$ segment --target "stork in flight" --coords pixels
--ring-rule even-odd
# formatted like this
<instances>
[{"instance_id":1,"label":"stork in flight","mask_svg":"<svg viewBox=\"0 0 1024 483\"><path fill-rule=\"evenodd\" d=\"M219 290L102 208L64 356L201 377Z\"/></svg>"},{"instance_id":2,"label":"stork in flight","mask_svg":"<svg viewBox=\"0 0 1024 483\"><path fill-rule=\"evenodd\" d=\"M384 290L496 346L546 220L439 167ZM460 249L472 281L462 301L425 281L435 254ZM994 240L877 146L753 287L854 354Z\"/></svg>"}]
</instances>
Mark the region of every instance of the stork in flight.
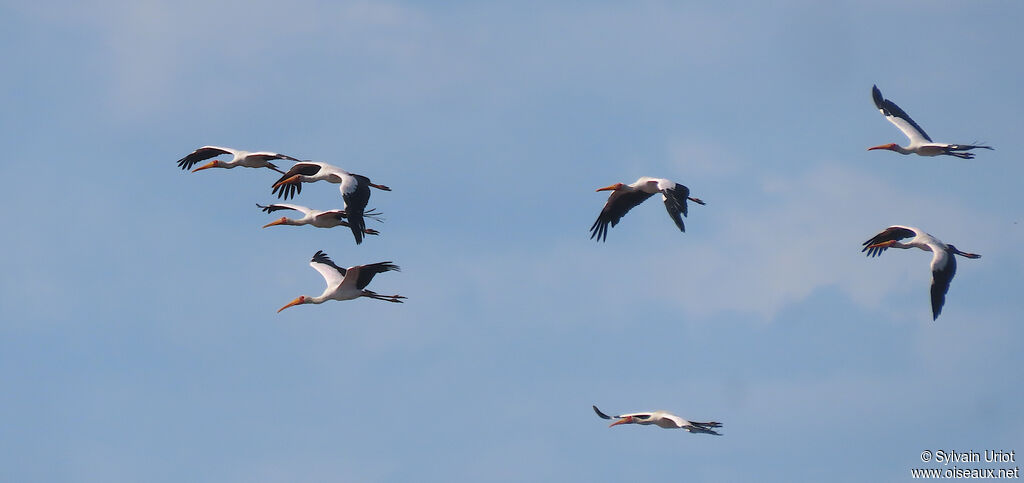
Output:
<instances>
[{"instance_id":1,"label":"stork in flight","mask_svg":"<svg viewBox=\"0 0 1024 483\"><path fill-rule=\"evenodd\" d=\"M178 166L185 170L191 169L198 162L226 154L232 155L232 159L228 161L215 160L192 170L193 172L213 168L221 168L230 169L240 166L250 168L268 168L280 173L284 173L269 161L272 160L282 160L299 161L298 159L282 154L262 151L258 152L251 152L216 146L203 146L177 161Z\"/></svg>"},{"instance_id":2,"label":"stork in flight","mask_svg":"<svg viewBox=\"0 0 1024 483\"><path fill-rule=\"evenodd\" d=\"M272 193L276 193L279 198L288 199L301 192L301 183L306 183L324 180L333 183L339 184L349 225L357 244L362 242L365 229L363 215L370 197L370 187L386 191L391 191L390 187L372 183L367 177L351 173L326 163L309 161L300 161L292 166L273 186Z\"/></svg>"},{"instance_id":3,"label":"stork in flight","mask_svg":"<svg viewBox=\"0 0 1024 483\"><path fill-rule=\"evenodd\" d=\"M296 305L307 304L320 304L328 300L350 300L362 297L366 297L396 303L403 303L404 296L398 295L381 295L365 289L376 274L391 271L399 271L399 267L389 261L370 264L353 266L346 269L338 266L322 251L317 251L309 264L325 278L326 288L320 296L300 296L278 310L278 314L285 309Z\"/></svg>"},{"instance_id":4,"label":"stork in flight","mask_svg":"<svg viewBox=\"0 0 1024 483\"><path fill-rule=\"evenodd\" d=\"M872 95L874 103L886 119L892 123L904 133L910 139L910 144L905 147L892 143L872 147L867 150L890 150L904 155L913 153L923 156L949 155L964 159L974 159L975 153L966 152L975 149L986 149L993 150L991 146L962 144L935 143L909 115L893 102L884 98L877 86L873 86Z\"/></svg>"},{"instance_id":5,"label":"stork in flight","mask_svg":"<svg viewBox=\"0 0 1024 483\"><path fill-rule=\"evenodd\" d=\"M310 225L320 228L330 228L338 226L350 226L346 220L348 216L346 210L332 210L322 211L308 208L300 205L280 203L265 206L257 204L264 212L271 213L281 210L292 210L301 212L304 216L300 218L292 219L285 216L263 226L263 228L280 225L289 225L293 226ZM380 221L379 213L373 210L364 212L365 217ZM369 228L364 228L364 235L379 235L379 231Z\"/></svg>"},{"instance_id":6,"label":"stork in flight","mask_svg":"<svg viewBox=\"0 0 1024 483\"><path fill-rule=\"evenodd\" d=\"M913 227L893 225L880 232L870 239L864 242L862 252L867 252L868 256L874 257L880 255L888 248L916 248L933 253L931 262L932 280L930 292L933 320L937 320L945 301L945 297L957 268L955 255L973 259L981 258L981 255L961 251L951 244L946 244L920 229Z\"/></svg>"},{"instance_id":7,"label":"stork in flight","mask_svg":"<svg viewBox=\"0 0 1024 483\"><path fill-rule=\"evenodd\" d=\"M692 433L701 433L717 435L722 435L713 429L721 427L721 423L713 421L709 422L692 422L665 411L641 412L624 414L615 416L610 416L600 411L596 406L592 406L595 413L603 419L609 420L614 418L618 419L608 426L611 427L622 424L656 425L665 429L683 429Z\"/></svg>"},{"instance_id":8,"label":"stork in flight","mask_svg":"<svg viewBox=\"0 0 1024 483\"><path fill-rule=\"evenodd\" d=\"M689 196L690 192L687 187L669 180L643 176L633 183L628 185L620 183L597 189L596 191L612 191L606 203L598 217L590 229L592 239L605 242L609 224L613 227L617 225L621 218L633 208L637 206L655 194L660 192L669 215L681 232L685 232L682 216L687 216L687 199L701 205L705 205L705 201Z\"/></svg>"}]
</instances>

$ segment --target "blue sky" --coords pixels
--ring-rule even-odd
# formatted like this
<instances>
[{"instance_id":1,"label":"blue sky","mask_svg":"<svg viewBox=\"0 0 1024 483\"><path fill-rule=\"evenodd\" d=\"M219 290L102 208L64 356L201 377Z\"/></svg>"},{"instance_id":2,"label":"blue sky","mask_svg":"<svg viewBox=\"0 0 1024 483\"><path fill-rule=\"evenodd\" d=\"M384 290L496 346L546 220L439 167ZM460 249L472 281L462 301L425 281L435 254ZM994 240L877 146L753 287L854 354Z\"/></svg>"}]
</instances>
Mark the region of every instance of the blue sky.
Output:
<instances>
[{"instance_id":1,"label":"blue sky","mask_svg":"<svg viewBox=\"0 0 1024 483\"><path fill-rule=\"evenodd\" d=\"M588 2L113 2L0 4L5 164L7 228L0 232L0 408L0 479L7 481L678 481L907 480L923 449L1024 450L1021 367L1024 218L1019 197L1024 171L1015 152L1024 102L1017 2L782 2L768 3ZM260 226L274 219L254 206L270 202L275 172L240 169L183 173L173 161L207 143L332 162L395 189L372 194L371 205L386 213L380 236L355 247L348 230ZM708 206L691 206L685 235L677 232L656 199L633 210L601 245L588 239L588 229L607 197L595 188L647 175L682 181ZM860 243L890 224L912 224L983 258L961 261L940 319L932 323L928 303L928 253L900 250L872 260L860 254ZM323 282L307 261L320 248L343 266L393 259L404 271L378 276L371 289L410 297L405 305L359 300L274 311L300 294L320 294ZM871 84L906 110L938 141L991 143L974 161L867 152L868 146L906 140L870 103ZM592 403L611 413L664 409L692 419L723 421L723 438L645 427L608 427L589 410ZM306 187L296 202L323 209L342 206L335 186L320 184Z\"/></svg>"}]
</instances>

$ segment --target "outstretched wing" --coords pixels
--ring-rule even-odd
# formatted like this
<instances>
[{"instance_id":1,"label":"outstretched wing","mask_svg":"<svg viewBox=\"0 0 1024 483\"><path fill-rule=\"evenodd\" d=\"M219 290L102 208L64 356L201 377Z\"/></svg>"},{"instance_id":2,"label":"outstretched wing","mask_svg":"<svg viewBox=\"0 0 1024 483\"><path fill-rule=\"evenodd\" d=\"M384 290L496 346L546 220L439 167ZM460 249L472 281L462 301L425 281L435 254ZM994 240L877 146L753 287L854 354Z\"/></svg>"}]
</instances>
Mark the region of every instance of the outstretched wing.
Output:
<instances>
[{"instance_id":1,"label":"outstretched wing","mask_svg":"<svg viewBox=\"0 0 1024 483\"><path fill-rule=\"evenodd\" d=\"M594 411L600 418L608 420L608 419L612 419L612 417L604 413L597 408L596 405L592 405L592 407Z\"/></svg>"},{"instance_id":2,"label":"outstretched wing","mask_svg":"<svg viewBox=\"0 0 1024 483\"><path fill-rule=\"evenodd\" d=\"M364 176L354 174L349 177L345 177L340 187L350 228L357 244L362 242L365 229L365 222L363 216L364 211L368 203L371 194L370 189L370 180Z\"/></svg>"},{"instance_id":3,"label":"outstretched wing","mask_svg":"<svg viewBox=\"0 0 1024 483\"><path fill-rule=\"evenodd\" d=\"M272 213L276 211L283 210L293 210L301 212L304 214L309 214L310 209L304 206L291 204L283 204L283 203L267 205L268 206L260 205L257 202L257 206L267 213Z\"/></svg>"},{"instance_id":4,"label":"outstretched wing","mask_svg":"<svg viewBox=\"0 0 1024 483\"><path fill-rule=\"evenodd\" d=\"M332 219L340 221L344 220L346 217L346 212L343 210L330 210L319 213L315 218L318 220L323 219Z\"/></svg>"},{"instance_id":5,"label":"outstretched wing","mask_svg":"<svg viewBox=\"0 0 1024 483\"><path fill-rule=\"evenodd\" d=\"M941 312L945 301L945 297L956 271L957 266L955 256L946 250L933 250L933 258L931 263L932 275L932 282L930 292L933 317L935 321Z\"/></svg>"},{"instance_id":6,"label":"outstretched wing","mask_svg":"<svg viewBox=\"0 0 1024 483\"><path fill-rule=\"evenodd\" d=\"M359 270L356 274L356 287L361 290L365 288L371 281L376 274L391 271L400 271L399 267L388 261L353 267L349 270Z\"/></svg>"},{"instance_id":7,"label":"outstretched wing","mask_svg":"<svg viewBox=\"0 0 1024 483\"><path fill-rule=\"evenodd\" d=\"M876 106L881 112L883 116L901 130L910 140L912 144L919 144L933 141L915 121L903 110L893 102L883 98L877 86L873 86L872 91L873 100Z\"/></svg>"},{"instance_id":8,"label":"outstretched wing","mask_svg":"<svg viewBox=\"0 0 1024 483\"><path fill-rule=\"evenodd\" d=\"M296 162L300 162L300 160L290 156L278 153L261 151L259 152L254 152L249 154L248 157L254 158L258 158L266 161L273 160L288 160Z\"/></svg>"},{"instance_id":9,"label":"outstretched wing","mask_svg":"<svg viewBox=\"0 0 1024 483\"><path fill-rule=\"evenodd\" d=\"M722 434L710 428L717 427L722 426L719 424L716 426L706 426L700 423L691 423L691 426L687 426L685 429L692 433L700 433L716 435L721 436Z\"/></svg>"},{"instance_id":10,"label":"outstretched wing","mask_svg":"<svg viewBox=\"0 0 1024 483\"><path fill-rule=\"evenodd\" d=\"M324 278L328 288L332 288L341 284L346 274L346 269L338 266L321 250L315 253L309 265L319 272Z\"/></svg>"},{"instance_id":11,"label":"outstretched wing","mask_svg":"<svg viewBox=\"0 0 1024 483\"><path fill-rule=\"evenodd\" d=\"M274 183L275 185L296 175L312 176L316 174L321 170L321 165L307 162L299 162L294 165L286 172ZM272 189L272 194L277 194L278 198L288 199L293 197L297 194L301 193L301 182L292 182L294 183L283 184Z\"/></svg>"},{"instance_id":12,"label":"outstretched wing","mask_svg":"<svg viewBox=\"0 0 1024 483\"><path fill-rule=\"evenodd\" d=\"M682 216L687 216L687 199L689 196L689 189L685 186L674 182L674 186L668 188L662 189L664 203L669 214L672 219L681 232L685 232Z\"/></svg>"},{"instance_id":13,"label":"outstretched wing","mask_svg":"<svg viewBox=\"0 0 1024 483\"><path fill-rule=\"evenodd\" d=\"M595 239L605 242L609 224L613 227L617 225L621 218L633 208L637 206L654 194L636 190L616 190L609 197L599 216L590 229L591 233L591 239Z\"/></svg>"},{"instance_id":14,"label":"outstretched wing","mask_svg":"<svg viewBox=\"0 0 1024 483\"><path fill-rule=\"evenodd\" d=\"M224 154L234 154L234 149L212 146L203 146L177 161L177 164L181 169L186 170L192 169L193 166L199 162Z\"/></svg>"},{"instance_id":15,"label":"outstretched wing","mask_svg":"<svg viewBox=\"0 0 1024 483\"><path fill-rule=\"evenodd\" d=\"M863 246L862 252L866 251L868 256L874 257L879 255L887 249L887 247L878 247L868 248L872 245L888 241L901 240L914 237L917 235L916 231L909 227L895 225L887 228L862 244Z\"/></svg>"}]
</instances>

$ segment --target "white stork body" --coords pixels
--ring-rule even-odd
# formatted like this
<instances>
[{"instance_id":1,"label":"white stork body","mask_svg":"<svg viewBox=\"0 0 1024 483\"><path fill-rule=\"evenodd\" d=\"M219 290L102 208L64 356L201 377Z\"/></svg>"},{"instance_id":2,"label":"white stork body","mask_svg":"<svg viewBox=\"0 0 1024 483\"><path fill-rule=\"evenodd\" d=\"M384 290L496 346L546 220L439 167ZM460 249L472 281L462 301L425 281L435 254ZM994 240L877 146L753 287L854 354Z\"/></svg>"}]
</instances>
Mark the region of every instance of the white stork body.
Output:
<instances>
[{"instance_id":1,"label":"white stork body","mask_svg":"<svg viewBox=\"0 0 1024 483\"><path fill-rule=\"evenodd\" d=\"M661 193L668 213L681 232L686 232L682 217L687 215L687 199L705 206L705 201L689 196L690 191L686 186L669 180L643 176L633 183L628 185L620 183L597 189L596 191L613 191L598 217L591 228L591 239L602 241L606 240L609 224L613 227L617 225L621 218L633 208L657 193Z\"/></svg>"},{"instance_id":2,"label":"white stork body","mask_svg":"<svg viewBox=\"0 0 1024 483\"><path fill-rule=\"evenodd\" d=\"M363 215L370 197L370 187L390 191L389 187L372 183L367 177L350 173L327 163L307 161L301 161L292 166L273 186L272 193L276 193L279 198L288 199L301 192L301 184L322 181L339 184L349 225L357 244L361 244L365 228Z\"/></svg>"},{"instance_id":3,"label":"white stork body","mask_svg":"<svg viewBox=\"0 0 1024 483\"><path fill-rule=\"evenodd\" d=\"M365 288L376 274L391 271L399 271L399 267L389 262L381 262L365 265L358 265L346 269L338 266L322 251L317 251L309 264L322 275L326 283L326 288L320 296L300 296L278 310L280 312L287 308L297 305L306 304L319 304L329 300L350 300L362 297L367 297L400 304L406 297L399 295L380 295Z\"/></svg>"},{"instance_id":4,"label":"white stork body","mask_svg":"<svg viewBox=\"0 0 1024 483\"><path fill-rule=\"evenodd\" d=\"M595 413L603 419L609 420L615 418L618 420L608 425L611 427L622 424L654 425L666 429L683 429L689 432L722 435L713 429L721 427L721 423L713 421L709 422L694 422L686 420L678 416L668 412L660 410L651 412L641 412L631 413L614 416L607 415L599 410L596 406L592 406Z\"/></svg>"},{"instance_id":5,"label":"white stork body","mask_svg":"<svg viewBox=\"0 0 1024 483\"><path fill-rule=\"evenodd\" d=\"M216 146L204 146L177 161L178 166L185 170L190 169L199 162L225 154L230 154L233 158L229 161L214 160L203 166L193 169L193 172L213 168L220 168L231 169L239 166L250 168L268 168L283 174L270 160L276 160L281 159L293 161L299 161L295 158L278 153L268 152L251 152Z\"/></svg>"},{"instance_id":6,"label":"white stork body","mask_svg":"<svg viewBox=\"0 0 1024 483\"><path fill-rule=\"evenodd\" d=\"M870 239L863 243L863 252L872 257L880 255L888 248L918 248L933 254L930 266L932 272L931 297L933 320L937 319L945 302L945 297L956 271L956 260L954 254L973 259L980 258L978 254L963 252L951 244L947 244L918 228L898 225L894 225L887 228ZM909 238L909 241L901 241Z\"/></svg>"},{"instance_id":7,"label":"white stork body","mask_svg":"<svg viewBox=\"0 0 1024 483\"><path fill-rule=\"evenodd\" d=\"M966 151L978 148L993 150L990 146L962 144L935 143L912 118L896 104L884 98L877 86L873 86L872 93L873 101L884 117L892 123L904 133L910 141L909 145L905 147L892 143L872 147L867 150L889 150L903 154L917 154L923 156L949 155L965 159L972 159L975 155Z\"/></svg>"},{"instance_id":8,"label":"white stork body","mask_svg":"<svg viewBox=\"0 0 1024 483\"><path fill-rule=\"evenodd\" d=\"M291 210L298 211L304 215L300 218L292 219L285 216L263 226L263 228L279 225L288 225L293 226L310 225L319 228L332 228L338 226L350 227L349 223L345 221L348 216L346 210L330 210L324 211L312 209L301 205L279 203L266 206L256 204L263 212L270 213L281 210ZM372 210L364 213L365 217L377 219L378 214ZM363 233L371 235L379 235L378 231L366 227Z\"/></svg>"}]
</instances>

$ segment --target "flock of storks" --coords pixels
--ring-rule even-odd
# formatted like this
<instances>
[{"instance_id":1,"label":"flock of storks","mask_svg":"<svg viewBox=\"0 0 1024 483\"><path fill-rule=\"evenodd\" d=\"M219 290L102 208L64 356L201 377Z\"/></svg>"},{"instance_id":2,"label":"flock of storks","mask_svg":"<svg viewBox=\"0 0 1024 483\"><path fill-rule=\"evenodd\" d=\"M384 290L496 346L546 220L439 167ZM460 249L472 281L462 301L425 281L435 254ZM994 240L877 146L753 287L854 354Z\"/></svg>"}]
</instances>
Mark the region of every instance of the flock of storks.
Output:
<instances>
[{"instance_id":1,"label":"flock of storks","mask_svg":"<svg viewBox=\"0 0 1024 483\"><path fill-rule=\"evenodd\" d=\"M379 219L380 213L367 209L372 188L390 192L390 187L373 183L367 177L351 173L326 163L301 160L274 152L251 152L216 146L203 146L177 161L178 167L195 172L212 168L268 168L282 175L272 186L272 193L285 200L301 193L303 183L322 181L339 184L344 208L321 211L299 205L282 203L257 206L267 213L291 209L304 215L295 219L284 217L263 226L288 225L311 225L318 228L349 227L357 244L361 244L366 235L379 235L378 231L365 227L365 218ZM643 176L631 184L616 183L595 191L612 191L597 219L590 228L591 239L606 241L609 225L614 227L630 210L660 192L669 215L680 231L685 232L683 217L687 216L687 200L705 206L704 201L691 196L687 186L668 180ZM931 306L934 321L939 315L956 268L955 255L975 259L981 255L964 252L915 227L892 225L863 243L863 252L872 257L879 255L889 248L916 248L932 252ZM365 297L401 304L406 297L399 295L381 295L366 288L376 274L400 269L390 261L341 268L322 251L317 251L309 264L325 279L327 287L320 296L299 296L277 311L301 304L319 304L329 300L348 300ZM909 138L910 144L905 147L892 143L872 147L867 150L889 150L902 154L917 154L923 156L947 155L965 159L974 158L973 149L994 149L984 145L935 143L909 115L893 102L883 97L876 85L872 87L872 98L879 111ZM664 411L640 412L609 416L593 406L594 412L603 419L617 419L610 426L622 424L656 425L660 427L684 429L690 432L720 435L715 429L722 426L717 422L692 422ZM295 163L288 171L282 171L270 161L291 161ZM232 155L231 161L213 159L223 155ZM193 169L196 164L211 159L209 163Z\"/></svg>"}]
</instances>

